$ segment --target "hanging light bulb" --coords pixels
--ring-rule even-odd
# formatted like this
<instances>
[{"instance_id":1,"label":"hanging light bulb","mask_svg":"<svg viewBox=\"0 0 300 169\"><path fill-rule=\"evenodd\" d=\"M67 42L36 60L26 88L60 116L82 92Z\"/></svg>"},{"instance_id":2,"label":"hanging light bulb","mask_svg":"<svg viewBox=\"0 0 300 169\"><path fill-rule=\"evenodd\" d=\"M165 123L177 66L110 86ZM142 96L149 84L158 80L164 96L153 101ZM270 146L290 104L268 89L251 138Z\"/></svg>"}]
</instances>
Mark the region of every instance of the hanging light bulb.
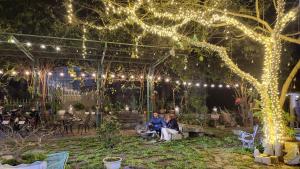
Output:
<instances>
[{"instance_id":1,"label":"hanging light bulb","mask_svg":"<svg viewBox=\"0 0 300 169\"><path fill-rule=\"evenodd\" d=\"M239 87L239 84L235 84L235 87Z\"/></svg>"},{"instance_id":2,"label":"hanging light bulb","mask_svg":"<svg viewBox=\"0 0 300 169\"><path fill-rule=\"evenodd\" d=\"M61 72L59 75L62 77L64 76L64 73Z\"/></svg>"},{"instance_id":3,"label":"hanging light bulb","mask_svg":"<svg viewBox=\"0 0 300 169\"><path fill-rule=\"evenodd\" d=\"M167 78L166 77L165 82L170 82L170 80L171 79Z\"/></svg>"},{"instance_id":4,"label":"hanging light bulb","mask_svg":"<svg viewBox=\"0 0 300 169\"><path fill-rule=\"evenodd\" d=\"M184 87L187 83L188 82L183 82Z\"/></svg>"},{"instance_id":5,"label":"hanging light bulb","mask_svg":"<svg viewBox=\"0 0 300 169\"><path fill-rule=\"evenodd\" d=\"M84 77L87 75L85 73L81 73L81 76Z\"/></svg>"},{"instance_id":6,"label":"hanging light bulb","mask_svg":"<svg viewBox=\"0 0 300 169\"><path fill-rule=\"evenodd\" d=\"M121 78L124 79L125 79L125 75L121 75Z\"/></svg>"},{"instance_id":7,"label":"hanging light bulb","mask_svg":"<svg viewBox=\"0 0 300 169\"><path fill-rule=\"evenodd\" d=\"M230 84L229 86L227 83L226 88L230 88Z\"/></svg>"},{"instance_id":8,"label":"hanging light bulb","mask_svg":"<svg viewBox=\"0 0 300 169\"><path fill-rule=\"evenodd\" d=\"M206 87L209 85L205 84L202 86Z\"/></svg>"},{"instance_id":9,"label":"hanging light bulb","mask_svg":"<svg viewBox=\"0 0 300 169\"><path fill-rule=\"evenodd\" d=\"M219 88L223 88L223 85L221 84L218 85Z\"/></svg>"},{"instance_id":10,"label":"hanging light bulb","mask_svg":"<svg viewBox=\"0 0 300 169\"><path fill-rule=\"evenodd\" d=\"M213 88L216 86L213 84L212 83L210 87Z\"/></svg>"},{"instance_id":11,"label":"hanging light bulb","mask_svg":"<svg viewBox=\"0 0 300 169\"><path fill-rule=\"evenodd\" d=\"M157 76L157 81L160 81L161 79L160 75L158 78Z\"/></svg>"},{"instance_id":12,"label":"hanging light bulb","mask_svg":"<svg viewBox=\"0 0 300 169\"><path fill-rule=\"evenodd\" d=\"M28 75L26 76L30 75L30 72L29 71L25 71L25 75Z\"/></svg>"},{"instance_id":13,"label":"hanging light bulb","mask_svg":"<svg viewBox=\"0 0 300 169\"><path fill-rule=\"evenodd\" d=\"M181 83L177 80L176 83L178 85Z\"/></svg>"},{"instance_id":14,"label":"hanging light bulb","mask_svg":"<svg viewBox=\"0 0 300 169\"><path fill-rule=\"evenodd\" d=\"M16 75L18 73L16 71L12 71L12 75Z\"/></svg>"},{"instance_id":15,"label":"hanging light bulb","mask_svg":"<svg viewBox=\"0 0 300 169\"><path fill-rule=\"evenodd\" d=\"M200 83L196 83L196 86L199 87L200 87Z\"/></svg>"},{"instance_id":16,"label":"hanging light bulb","mask_svg":"<svg viewBox=\"0 0 300 169\"><path fill-rule=\"evenodd\" d=\"M134 79L134 76L132 75L131 74L130 79Z\"/></svg>"},{"instance_id":17,"label":"hanging light bulb","mask_svg":"<svg viewBox=\"0 0 300 169\"><path fill-rule=\"evenodd\" d=\"M31 47L33 45L29 42L27 42L26 45L27 47Z\"/></svg>"},{"instance_id":18,"label":"hanging light bulb","mask_svg":"<svg viewBox=\"0 0 300 169\"><path fill-rule=\"evenodd\" d=\"M106 75L104 74L101 75L102 78L106 78Z\"/></svg>"},{"instance_id":19,"label":"hanging light bulb","mask_svg":"<svg viewBox=\"0 0 300 169\"><path fill-rule=\"evenodd\" d=\"M0 74L3 74L4 73L3 70L0 70Z\"/></svg>"},{"instance_id":20,"label":"hanging light bulb","mask_svg":"<svg viewBox=\"0 0 300 169\"><path fill-rule=\"evenodd\" d=\"M95 77L96 77L96 73L93 73L92 76Z\"/></svg>"},{"instance_id":21,"label":"hanging light bulb","mask_svg":"<svg viewBox=\"0 0 300 169\"><path fill-rule=\"evenodd\" d=\"M115 75L113 74L110 75L111 78L115 78Z\"/></svg>"},{"instance_id":22,"label":"hanging light bulb","mask_svg":"<svg viewBox=\"0 0 300 169\"><path fill-rule=\"evenodd\" d=\"M51 76L52 76L52 72L48 72L48 75Z\"/></svg>"},{"instance_id":23,"label":"hanging light bulb","mask_svg":"<svg viewBox=\"0 0 300 169\"><path fill-rule=\"evenodd\" d=\"M56 51L60 51L61 49L58 45L56 48Z\"/></svg>"},{"instance_id":24,"label":"hanging light bulb","mask_svg":"<svg viewBox=\"0 0 300 169\"><path fill-rule=\"evenodd\" d=\"M141 74L140 79L144 79L144 76L142 75Z\"/></svg>"},{"instance_id":25,"label":"hanging light bulb","mask_svg":"<svg viewBox=\"0 0 300 169\"><path fill-rule=\"evenodd\" d=\"M190 82L189 81L188 86L191 86L193 84Z\"/></svg>"},{"instance_id":26,"label":"hanging light bulb","mask_svg":"<svg viewBox=\"0 0 300 169\"><path fill-rule=\"evenodd\" d=\"M41 43L40 48L45 49L46 49L46 47L43 43L42 45Z\"/></svg>"}]
</instances>

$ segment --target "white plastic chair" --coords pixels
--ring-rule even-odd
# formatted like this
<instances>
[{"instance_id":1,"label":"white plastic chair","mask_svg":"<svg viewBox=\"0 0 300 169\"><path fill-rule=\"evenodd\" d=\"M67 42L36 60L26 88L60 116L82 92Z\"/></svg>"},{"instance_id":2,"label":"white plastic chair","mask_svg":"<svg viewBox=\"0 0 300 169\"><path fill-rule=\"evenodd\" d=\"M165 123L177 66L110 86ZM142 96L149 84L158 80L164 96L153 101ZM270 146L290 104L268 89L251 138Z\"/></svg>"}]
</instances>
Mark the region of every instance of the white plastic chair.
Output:
<instances>
[{"instance_id":1,"label":"white plastic chair","mask_svg":"<svg viewBox=\"0 0 300 169\"><path fill-rule=\"evenodd\" d=\"M248 133L244 131L241 131L239 138L240 141L241 139L243 146L243 147L248 148L252 148L254 147L254 143L255 139L259 126L257 125L255 125L253 129L253 133Z\"/></svg>"}]
</instances>

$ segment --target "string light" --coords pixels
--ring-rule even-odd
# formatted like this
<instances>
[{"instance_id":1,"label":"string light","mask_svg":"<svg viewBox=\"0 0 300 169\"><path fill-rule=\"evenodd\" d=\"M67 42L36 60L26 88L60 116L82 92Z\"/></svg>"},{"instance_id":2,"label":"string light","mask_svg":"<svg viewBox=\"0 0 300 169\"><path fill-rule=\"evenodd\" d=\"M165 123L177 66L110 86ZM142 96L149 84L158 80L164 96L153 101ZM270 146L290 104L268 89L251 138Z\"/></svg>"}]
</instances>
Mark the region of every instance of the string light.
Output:
<instances>
[{"instance_id":1,"label":"string light","mask_svg":"<svg viewBox=\"0 0 300 169\"><path fill-rule=\"evenodd\" d=\"M223 88L223 85L221 84L220 83L218 87L220 88Z\"/></svg>"},{"instance_id":2,"label":"string light","mask_svg":"<svg viewBox=\"0 0 300 169\"><path fill-rule=\"evenodd\" d=\"M57 50L55 51L60 51L62 49L58 46L57 45L55 49Z\"/></svg>"},{"instance_id":3,"label":"string light","mask_svg":"<svg viewBox=\"0 0 300 169\"><path fill-rule=\"evenodd\" d=\"M33 46L32 45L30 42L26 42L26 46L29 47Z\"/></svg>"},{"instance_id":4,"label":"string light","mask_svg":"<svg viewBox=\"0 0 300 169\"><path fill-rule=\"evenodd\" d=\"M51 76L53 75L52 72L48 72L48 75Z\"/></svg>"},{"instance_id":5,"label":"string light","mask_svg":"<svg viewBox=\"0 0 300 169\"><path fill-rule=\"evenodd\" d=\"M210 87L213 88L216 86L213 84L212 83Z\"/></svg>"},{"instance_id":6,"label":"string light","mask_svg":"<svg viewBox=\"0 0 300 169\"><path fill-rule=\"evenodd\" d=\"M200 83L196 83L196 86L199 87L200 87Z\"/></svg>"},{"instance_id":7,"label":"string light","mask_svg":"<svg viewBox=\"0 0 300 169\"><path fill-rule=\"evenodd\" d=\"M96 73L93 73L92 76L95 77L96 77Z\"/></svg>"},{"instance_id":8,"label":"string light","mask_svg":"<svg viewBox=\"0 0 300 169\"><path fill-rule=\"evenodd\" d=\"M169 83L167 82L170 82L170 80L171 79L167 78L166 77L165 82Z\"/></svg>"},{"instance_id":9,"label":"string light","mask_svg":"<svg viewBox=\"0 0 300 169\"><path fill-rule=\"evenodd\" d=\"M72 24L73 20L73 6L72 1L74 0L68 0L67 7L67 11L68 17L67 15L68 19L68 23L71 24Z\"/></svg>"},{"instance_id":10,"label":"string light","mask_svg":"<svg viewBox=\"0 0 300 169\"><path fill-rule=\"evenodd\" d=\"M110 75L111 78L115 78L115 75L113 74Z\"/></svg>"},{"instance_id":11,"label":"string light","mask_svg":"<svg viewBox=\"0 0 300 169\"><path fill-rule=\"evenodd\" d=\"M43 43L42 45L41 43L40 48L45 49L46 49L46 47Z\"/></svg>"},{"instance_id":12,"label":"string light","mask_svg":"<svg viewBox=\"0 0 300 169\"><path fill-rule=\"evenodd\" d=\"M12 71L12 75L16 75L18 73L16 71Z\"/></svg>"},{"instance_id":13,"label":"string light","mask_svg":"<svg viewBox=\"0 0 300 169\"><path fill-rule=\"evenodd\" d=\"M81 73L81 76L83 77L87 76L83 73Z\"/></svg>"},{"instance_id":14,"label":"string light","mask_svg":"<svg viewBox=\"0 0 300 169\"><path fill-rule=\"evenodd\" d=\"M59 75L62 77L64 76L64 73L61 72Z\"/></svg>"},{"instance_id":15,"label":"string light","mask_svg":"<svg viewBox=\"0 0 300 169\"><path fill-rule=\"evenodd\" d=\"M30 72L29 71L25 71L25 75L28 75L26 76L30 75Z\"/></svg>"},{"instance_id":16,"label":"string light","mask_svg":"<svg viewBox=\"0 0 300 169\"><path fill-rule=\"evenodd\" d=\"M131 74L130 79L134 79L134 76L132 75Z\"/></svg>"},{"instance_id":17,"label":"string light","mask_svg":"<svg viewBox=\"0 0 300 169\"><path fill-rule=\"evenodd\" d=\"M125 79L125 75L121 75L121 78L124 79Z\"/></svg>"},{"instance_id":18,"label":"string light","mask_svg":"<svg viewBox=\"0 0 300 169\"><path fill-rule=\"evenodd\" d=\"M209 84L206 84L202 85L206 88L208 85Z\"/></svg>"},{"instance_id":19,"label":"string light","mask_svg":"<svg viewBox=\"0 0 300 169\"><path fill-rule=\"evenodd\" d=\"M77 76L73 73L71 73L70 75L71 77L75 77Z\"/></svg>"},{"instance_id":20,"label":"string light","mask_svg":"<svg viewBox=\"0 0 300 169\"><path fill-rule=\"evenodd\" d=\"M83 26L83 30L81 31L83 31L82 38L82 53L83 59L85 59L87 54L86 42L87 38L86 40L86 34L87 30L86 30L85 26Z\"/></svg>"}]
</instances>

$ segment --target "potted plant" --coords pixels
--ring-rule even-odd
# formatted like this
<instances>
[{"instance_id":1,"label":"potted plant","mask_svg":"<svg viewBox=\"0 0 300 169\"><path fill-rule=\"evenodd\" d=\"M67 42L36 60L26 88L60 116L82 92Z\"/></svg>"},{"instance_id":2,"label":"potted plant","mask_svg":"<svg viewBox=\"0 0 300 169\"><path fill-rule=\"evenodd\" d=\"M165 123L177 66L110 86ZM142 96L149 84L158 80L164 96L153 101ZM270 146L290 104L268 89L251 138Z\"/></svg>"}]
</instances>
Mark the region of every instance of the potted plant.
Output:
<instances>
[{"instance_id":1,"label":"potted plant","mask_svg":"<svg viewBox=\"0 0 300 169\"><path fill-rule=\"evenodd\" d=\"M120 125L117 119L117 117L110 114L108 115L107 115L103 118L103 122L99 128L97 130L98 137L104 147L105 148L112 149L119 143L120 139ZM104 164L107 169L119 169L121 166L122 157L109 156L103 159Z\"/></svg>"}]
</instances>

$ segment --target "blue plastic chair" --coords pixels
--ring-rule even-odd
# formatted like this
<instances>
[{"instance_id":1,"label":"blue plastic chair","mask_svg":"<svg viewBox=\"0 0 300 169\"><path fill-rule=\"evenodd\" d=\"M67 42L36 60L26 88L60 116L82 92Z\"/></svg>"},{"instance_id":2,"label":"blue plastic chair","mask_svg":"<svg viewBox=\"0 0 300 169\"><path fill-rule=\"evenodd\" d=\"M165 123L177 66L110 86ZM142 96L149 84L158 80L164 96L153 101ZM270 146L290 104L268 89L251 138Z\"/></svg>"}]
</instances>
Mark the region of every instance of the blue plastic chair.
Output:
<instances>
[{"instance_id":1,"label":"blue plastic chair","mask_svg":"<svg viewBox=\"0 0 300 169\"><path fill-rule=\"evenodd\" d=\"M64 169L68 159L69 155L69 153L65 151L63 152L61 152L48 155L47 160L46 158L47 164L47 169Z\"/></svg>"}]
</instances>

